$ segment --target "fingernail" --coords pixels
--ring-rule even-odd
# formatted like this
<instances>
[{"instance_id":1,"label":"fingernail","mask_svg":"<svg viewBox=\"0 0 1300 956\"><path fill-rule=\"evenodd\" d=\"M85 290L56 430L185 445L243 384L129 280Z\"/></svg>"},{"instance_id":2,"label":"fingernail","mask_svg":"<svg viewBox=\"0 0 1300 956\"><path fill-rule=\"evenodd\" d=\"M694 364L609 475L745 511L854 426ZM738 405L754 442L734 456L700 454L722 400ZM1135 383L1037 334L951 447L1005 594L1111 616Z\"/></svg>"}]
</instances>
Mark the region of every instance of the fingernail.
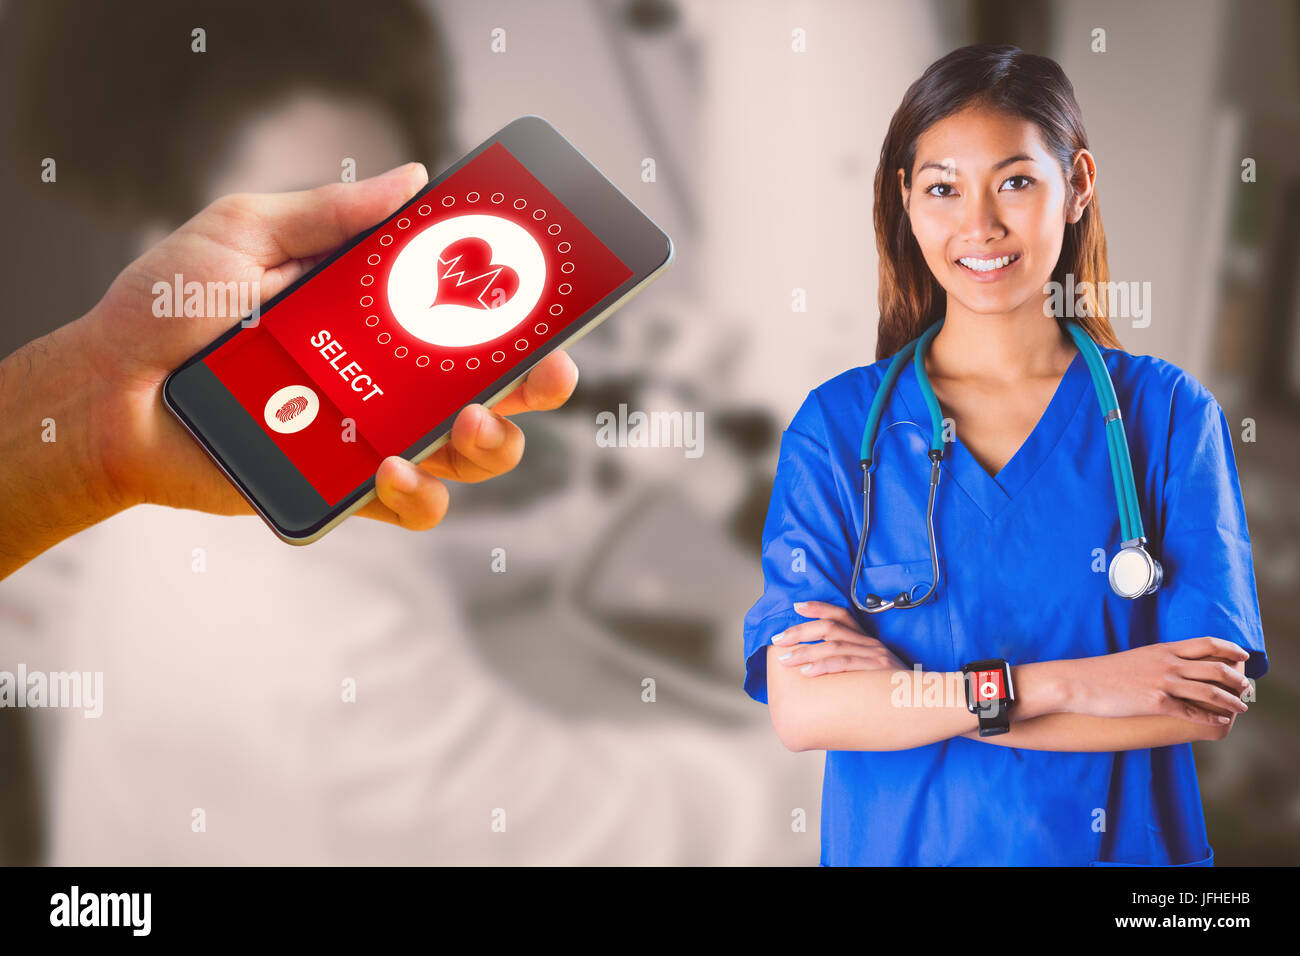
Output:
<instances>
[{"instance_id":1,"label":"fingernail","mask_svg":"<svg viewBox=\"0 0 1300 956\"><path fill-rule=\"evenodd\" d=\"M1217 722L1222 723L1228 723L1229 718L1225 716L1217 716Z\"/></svg>"},{"instance_id":2,"label":"fingernail","mask_svg":"<svg viewBox=\"0 0 1300 956\"><path fill-rule=\"evenodd\" d=\"M399 459L402 463L395 471L393 486L395 490L405 494L413 494L419 486L420 479L418 467L403 459Z\"/></svg>"},{"instance_id":3,"label":"fingernail","mask_svg":"<svg viewBox=\"0 0 1300 956\"><path fill-rule=\"evenodd\" d=\"M801 673L806 673L812 668L813 664L807 664L800 668Z\"/></svg>"},{"instance_id":4,"label":"fingernail","mask_svg":"<svg viewBox=\"0 0 1300 956\"><path fill-rule=\"evenodd\" d=\"M788 651L788 652L779 656L777 659L783 661L788 659L793 656L793 651Z\"/></svg>"},{"instance_id":5,"label":"fingernail","mask_svg":"<svg viewBox=\"0 0 1300 956\"><path fill-rule=\"evenodd\" d=\"M771 639L771 643L778 643L783 640L786 636L786 632L784 631L774 635Z\"/></svg>"},{"instance_id":6,"label":"fingernail","mask_svg":"<svg viewBox=\"0 0 1300 956\"><path fill-rule=\"evenodd\" d=\"M792 605L796 611L801 611L807 607L807 602L796 602Z\"/></svg>"},{"instance_id":7,"label":"fingernail","mask_svg":"<svg viewBox=\"0 0 1300 956\"><path fill-rule=\"evenodd\" d=\"M487 449L495 449L501 446L505 440L505 430L498 417L489 410L485 409L477 434L477 441L480 447Z\"/></svg>"}]
</instances>

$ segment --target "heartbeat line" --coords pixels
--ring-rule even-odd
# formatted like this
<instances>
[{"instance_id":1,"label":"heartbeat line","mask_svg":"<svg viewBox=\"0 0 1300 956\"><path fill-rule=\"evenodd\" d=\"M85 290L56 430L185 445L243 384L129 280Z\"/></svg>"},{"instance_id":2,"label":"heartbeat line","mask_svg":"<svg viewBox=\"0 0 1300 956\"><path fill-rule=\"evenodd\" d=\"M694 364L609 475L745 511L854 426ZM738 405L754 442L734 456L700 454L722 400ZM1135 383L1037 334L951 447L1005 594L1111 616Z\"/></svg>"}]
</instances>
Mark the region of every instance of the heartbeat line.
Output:
<instances>
[{"instance_id":1,"label":"heartbeat line","mask_svg":"<svg viewBox=\"0 0 1300 956\"><path fill-rule=\"evenodd\" d=\"M517 273L507 266L491 262L491 251L487 243L475 237L467 237L448 246L438 258L438 264L444 268L438 278L438 291L433 306L442 303L458 304L485 309L500 307L513 296L519 285Z\"/></svg>"}]
</instances>

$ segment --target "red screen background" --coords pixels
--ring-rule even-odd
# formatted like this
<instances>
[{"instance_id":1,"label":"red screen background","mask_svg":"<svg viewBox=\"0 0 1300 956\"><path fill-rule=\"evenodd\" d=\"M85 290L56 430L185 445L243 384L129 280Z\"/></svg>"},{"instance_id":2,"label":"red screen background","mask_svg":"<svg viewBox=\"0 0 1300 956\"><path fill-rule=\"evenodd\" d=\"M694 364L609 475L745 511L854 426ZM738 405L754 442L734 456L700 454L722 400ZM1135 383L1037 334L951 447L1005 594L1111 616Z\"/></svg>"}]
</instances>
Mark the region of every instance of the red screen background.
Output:
<instances>
[{"instance_id":1,"label":"red screen background","mask_svg":"<svg viewBox=\"0 0 1300 956\"><path fill-rule=\"evenodd\" d=\"M265 313L257 326L246 328L202 360L332 507L371 477L384 457L403 452L541 346L562 332L633 274L500 143L495 143ZM387 294L390 273L399 254L421 233L442 221L468 215L492 216L523 227L540 248L545 268L536 305L506 332L472 345L435 345L414 335L397 320ZM308 385L320 402L314 421L299 431L285 434L266 424L268 402L280 389ZM442 302L451 280L438 285L449 265L430 259L428 300ZM347 354L324 354L310 341L324 329ZM541 271L496 253L489 265L511 267L541 278ZM376 384L383 392L363 400Z\"/></svg>"}]
</instances>

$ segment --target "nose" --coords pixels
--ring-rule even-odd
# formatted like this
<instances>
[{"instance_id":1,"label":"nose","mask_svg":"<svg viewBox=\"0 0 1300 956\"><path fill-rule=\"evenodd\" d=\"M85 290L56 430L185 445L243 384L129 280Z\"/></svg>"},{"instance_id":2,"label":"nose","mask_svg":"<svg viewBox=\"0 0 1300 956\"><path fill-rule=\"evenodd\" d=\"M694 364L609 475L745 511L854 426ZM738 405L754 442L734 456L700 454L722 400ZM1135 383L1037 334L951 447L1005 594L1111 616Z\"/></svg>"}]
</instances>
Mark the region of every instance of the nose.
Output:
<instances>
[{"instance_id":1,"label":"nose","mask_svg":"<svg viewBox=\"0 0 1300 956\"><path fill-rule=\"evenodd\" d=\"M1007 231L1000 221L995 200L980 190L974 190L968 196L962 209L961 238L965 241L974 244L1003 238Z\"/></svg>"}]
</instances>

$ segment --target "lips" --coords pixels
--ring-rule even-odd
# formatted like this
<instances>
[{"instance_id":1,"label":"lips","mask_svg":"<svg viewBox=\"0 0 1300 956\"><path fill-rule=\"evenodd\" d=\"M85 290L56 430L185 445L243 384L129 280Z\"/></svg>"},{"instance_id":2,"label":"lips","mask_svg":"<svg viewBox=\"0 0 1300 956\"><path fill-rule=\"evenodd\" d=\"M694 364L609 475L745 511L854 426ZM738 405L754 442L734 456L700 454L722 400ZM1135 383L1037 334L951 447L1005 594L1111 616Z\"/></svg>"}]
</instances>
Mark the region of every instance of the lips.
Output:
<instances>
[{"instance_id":1,"label":"lips","mask_svg":"<svg viewBox=\"0 0 1300 956\"><path fill-rule=\"evenodd\" d=\"M989 281L999 278L1009 272L1021 258L1021 254L1013 252L1008 252L995 255L965 256L955 260L955 264L970 277L978 281Z\"/></svg>"}]
</instances>

